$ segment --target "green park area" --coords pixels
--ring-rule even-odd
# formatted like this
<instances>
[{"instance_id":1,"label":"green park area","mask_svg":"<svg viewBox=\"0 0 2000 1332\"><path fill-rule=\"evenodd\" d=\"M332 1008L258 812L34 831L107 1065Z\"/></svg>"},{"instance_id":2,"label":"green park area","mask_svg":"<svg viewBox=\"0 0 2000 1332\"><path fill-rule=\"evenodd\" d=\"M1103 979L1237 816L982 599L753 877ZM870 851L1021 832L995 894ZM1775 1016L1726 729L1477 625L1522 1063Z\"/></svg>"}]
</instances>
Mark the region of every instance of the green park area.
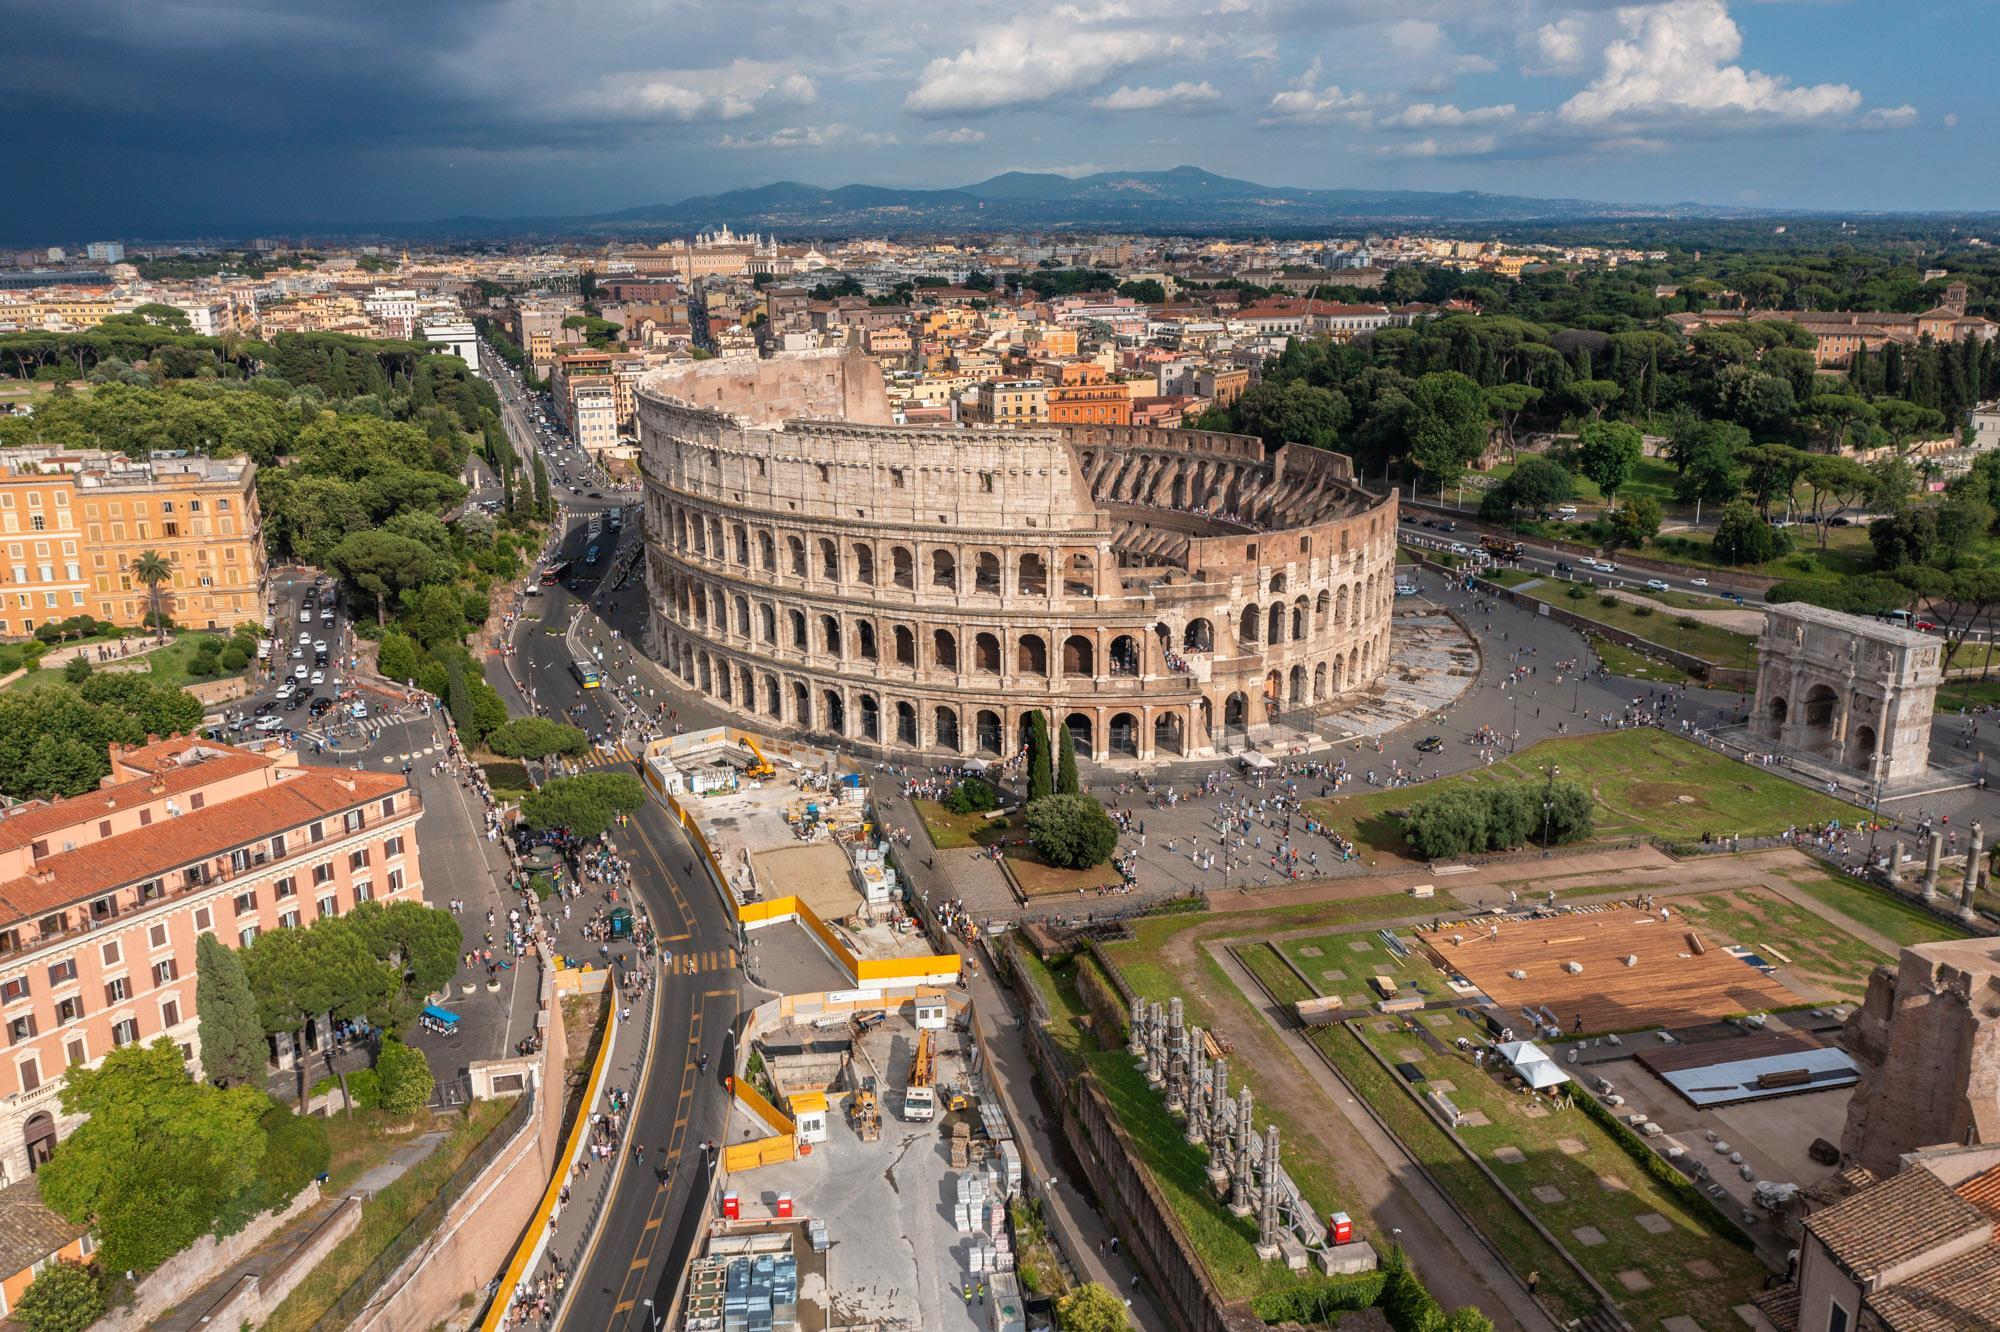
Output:
<instances>
[{"instance_id":1,"label":"green park area","mask_svg":"<svg viewBox=\"0 0 2000 1332\"><path fill-rule=\"evenodd\" d=\"M123 637L129 645L127 658L115 659L119 674L132 674L152 685L181 689L190 684L240 676L254 658L256 637L247 633L240 639L219 631L182 632L172 634L167 644L155 647L152 636L133 633ZM62 667L32 669L6 687L19 690L66 681ZM55 645L61 647L87 646L93 672L112 672L112 664L96 662L95 648L109 643L116 654L119 636L98 635ZM0 674L21 668L24 663L20 651L22 644L11 644L0 650ZM234 667L225 666L221 653L233 645L241 648L247 643L248 650L227 659Z\"/></svg>"},{"instance_id":2,"label":"green park area","mask_svg":"<svg viewBox=\"0 0 2000 1332\"><path fill-rule=\"evenodd\" d=\"M989 818L989 812L952 813L937 801L919 799L912 801L937 849L954 849L990 845L1001 838L1015 822L1010 816L996 814Z\"/></svg>"},{"instance_id":3,"label":"green park area","mask_svg":"<svg viewBox=\"0 0 2000 1332\"><path fill-rule=\"evenodd\" d=\"M1723 609L1723 603L1689 594L1637 592L1642 601L1614 595L1587 584L1552 578L1529 578L1511 583L1529 595L1593 622L1637 636L1650 643L1689 654L1719 666L1749 669L1755 666L1755 636L1679 612L1689 608Z\"/></svg>"},{"instance_id":4,"label":"green park area","mask_svg":"<svg viewBox=\"0 0 2000 1332\"><path fill-rule=\"evenodd\" d=\"M1704 837L1773 835L1791 827L1838 819L1851 823L1866 816L1859 808L1657 729L1637 728L1543 741L1486 768L1421 785L1309 802L1309 808L1332 828L1356 842L1363 858L1372 863L1384 856L1411 858L1416 855L1403 836L1400 813L1441 792L1471 783L1543 780L1551 766L1560 767L1563 778L1581 783L1593 796L1596 841L1637 837L1692 842Z\"/></svg>"}]
</instances>

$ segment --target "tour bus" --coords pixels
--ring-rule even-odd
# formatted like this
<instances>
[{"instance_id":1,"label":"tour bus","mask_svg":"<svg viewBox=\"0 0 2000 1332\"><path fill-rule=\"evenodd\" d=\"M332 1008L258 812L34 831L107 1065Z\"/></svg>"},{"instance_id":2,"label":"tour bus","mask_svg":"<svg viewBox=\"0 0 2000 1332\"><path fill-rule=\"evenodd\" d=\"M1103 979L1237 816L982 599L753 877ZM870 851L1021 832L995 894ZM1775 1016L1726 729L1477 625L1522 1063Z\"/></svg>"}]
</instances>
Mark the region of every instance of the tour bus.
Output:
<instances>
[{"instance_id":1,"label":"tour bus","mask_svg":"<svg viewBox=\"0 0 2000 1332\"><path fill-rule=\"evenodd\" d=\"M581 687L585 689L602 687L602 677L600 669L591 662L579 658L572 660L571 671Z\"/></svg>"},{"instance_id":2,"label":"tour bus","mask_svg":"<svg viewBox=\"0 0 2000 1332\"><path fill-rule=\"evenodd\" d=\"M544 585L554 585L566 574L570 566L568 562L559 562L548 566L543 570L540 581Z\"/></svg>"}]
</instances>

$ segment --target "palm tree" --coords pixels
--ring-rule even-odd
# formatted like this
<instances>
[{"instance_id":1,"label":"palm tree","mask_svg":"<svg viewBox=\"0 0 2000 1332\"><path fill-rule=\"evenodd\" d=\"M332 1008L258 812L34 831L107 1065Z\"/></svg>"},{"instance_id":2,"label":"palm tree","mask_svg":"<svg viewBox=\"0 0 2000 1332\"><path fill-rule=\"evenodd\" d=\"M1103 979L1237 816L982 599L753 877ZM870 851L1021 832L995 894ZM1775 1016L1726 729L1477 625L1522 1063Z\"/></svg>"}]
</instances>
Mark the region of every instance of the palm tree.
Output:
<instances>
[{"instance_id":1,"label":"palm tree","mask_svg":"<svg viewBox=\"0 0 2000 1332\"><path fill-rule=\"evenodd\" d=\"M154 622L156 641L165 642L163 609L165 599L162 588L174 575L173 559L151 548L140 553L130 565L131 574L148 588L149 613Z\"/></svg>"}]
</instances>

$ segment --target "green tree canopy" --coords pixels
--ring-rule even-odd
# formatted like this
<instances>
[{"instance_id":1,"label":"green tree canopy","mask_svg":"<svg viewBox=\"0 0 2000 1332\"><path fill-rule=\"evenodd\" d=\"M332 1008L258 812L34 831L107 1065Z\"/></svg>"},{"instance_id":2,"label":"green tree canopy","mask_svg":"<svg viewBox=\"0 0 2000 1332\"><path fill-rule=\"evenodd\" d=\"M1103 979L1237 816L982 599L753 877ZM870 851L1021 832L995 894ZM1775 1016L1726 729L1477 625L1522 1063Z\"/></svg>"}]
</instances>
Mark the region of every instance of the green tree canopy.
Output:
<instances>
[{"instance_id":1,"label":"green tree canopy","mask_svg":"<svg viewBox=\"0 0 2000 1332\"><path fill-rule=\"evenodd\" d=\"M1129 1332L1131 1325L1123 1299L1105 1286L1092 1282L1075 1287L1061 1297L1055 1305L1055 1322L1058 1332Z\"/></svg>"},{"instance_id":2,"label":"green tree canopy","mask_svg":"<svg viewBox=\"0 0 2000 1332\"><path fill-rule=\"evenodd\" d=\"M112 1050L97 1068L73 1064L66 1073L60 1101L65 1114L87 1116L38 1174L44 1202L67 1219L93 1225L104 1264L113 1269L151 1270L209 1230L225 1205L253 1182L266 1145L258 1120L271 1103L263 1091L250 1087L220 1089L194 1081L172 1041L163 1037L147 1045L132 1044Z\"/></svg>"},{"instance_id":3,"label":"green tree canopy","mask_svg":"<svg viewBox=\"0 0 2000 1332\"><path fill-rule=\"evenodd\" d=\"M646 790L638 778L628 773L592 772L550 781L524 798L520 813L529 826L536 829L566 828L575 836L586 839L596 837L609 828L618 814L632 812L646 805Z\"/></svg>"},{"instance_id":4,"label":"green tree canopy","mask_svg":"<svg viewBox=\"0 0 2000 1332\"><path fill-rule=\"evenodd\" d=\"M1485 403L1477 382L1455 371L1435 371L1420 377L1409 397L1408 428L1409 456L1431 485L1444 488L1460 480L1467 466L1486 449L1488 426Z\"/></svg>"},{"instance_id":5,"label":"green tree canopy","mask_svg":"<svg viewBox=\"0 0 2000 1332\"><path fill-rule=\"evenodd\" d=\"M107 1295L102 1274L93 1267L63 1259L43 1268L19 1297L9 1315L30 1332L83 1332L103 1315L107 1307Z\"/></svg>"},{"instance_id":6,"label":"green tree canopy","mask_svg":"<svg viewBox=\"0 0 2000 1332\"><path fill-rule=\"evenodd\" d=\"M1052 865L1068 868L1086 868L1100 864L1109 858L1117 842L1117 827L1094 798L1080 794L1055 794L1028 803L1026 811L1030 843L1041 857Z\"/></svg>"},{"instance_id":7,"label":"green tree canopy","mask_svg":"<svg viewBox=\"0 0 2000 1332\"><path fill-rule=\"evenodd\" d=\"M1578 469L1608 495L1613 493L1629 479L1642 457L1643 437L1637 428L1625 423L1596 420L1585 425L1579 433L1577 451Z\"/></svg>"},{"instance_id":8,"label":"green tree canopy","mask_svg":"<svg viewBox=\"0 0 2000 1332\"><path fill-rule=\"evenodd\" d=\"M196 939L197 1003L202 1062L205 1074L212 1081L224 1086L243 1085L261 1086L267 1059L265 1036L241 957L206 930Z\"/></svg>"},{"instance_id":9,"label":"green tree canopy","mask_svg":"<svg viewBox=\"0 0 2000 1332\"><path fill-rule=\"evenodd\" d=\"M541 759L556 755L581 756L589 750L589 737L581 728L537 717L513 719L491 732L484 741L493 752L509 757Z\"/></svg>"}]
</instances>

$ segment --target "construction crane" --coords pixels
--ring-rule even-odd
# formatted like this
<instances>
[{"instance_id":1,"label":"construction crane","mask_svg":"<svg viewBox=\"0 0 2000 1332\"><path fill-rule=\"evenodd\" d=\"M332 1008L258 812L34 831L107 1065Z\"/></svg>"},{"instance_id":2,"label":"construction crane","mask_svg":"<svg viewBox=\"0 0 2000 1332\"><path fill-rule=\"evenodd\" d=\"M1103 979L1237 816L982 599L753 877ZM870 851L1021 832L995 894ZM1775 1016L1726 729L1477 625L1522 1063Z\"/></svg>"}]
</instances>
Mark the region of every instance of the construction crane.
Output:
<instances>
[{"instance_id":1,"label":"construction crane","mask_svg":"<svg viewBox=\"0 0 2000 1332\"><path fill-rule=\"evenodd\" d=\"M934 1059L932 1044L933 1033L928 1029L920 1032L904 1096L903 1107L905 1119L914 1122L932 1121L935 1114Z\"/></svg>"},{"instance_id":2,"label":"construction crane","mask_svg":"<svg viewBox=\"0 0 2000 1332\"><path fill-rule=\"evenodd\" d=\"M859 1138L865 1142L879 1141L881 1126L881 1116L873 1079L869 1078L864 1085L850 1096L847 1106L850 1120Z\"/></svg>"},{"instance_id":3,"label":"construction crane","mask_svg":"<svg viewBox=\"0 0 2000 1332\"><path fill-rule=\"evenodd\" d=\"M751 778L767 778L775 775L776 769L764 755L753 738L744 733L741 738L744 745L754 758L753 764L745 770L745 775Z\"/></svg>"}]
</instances>

